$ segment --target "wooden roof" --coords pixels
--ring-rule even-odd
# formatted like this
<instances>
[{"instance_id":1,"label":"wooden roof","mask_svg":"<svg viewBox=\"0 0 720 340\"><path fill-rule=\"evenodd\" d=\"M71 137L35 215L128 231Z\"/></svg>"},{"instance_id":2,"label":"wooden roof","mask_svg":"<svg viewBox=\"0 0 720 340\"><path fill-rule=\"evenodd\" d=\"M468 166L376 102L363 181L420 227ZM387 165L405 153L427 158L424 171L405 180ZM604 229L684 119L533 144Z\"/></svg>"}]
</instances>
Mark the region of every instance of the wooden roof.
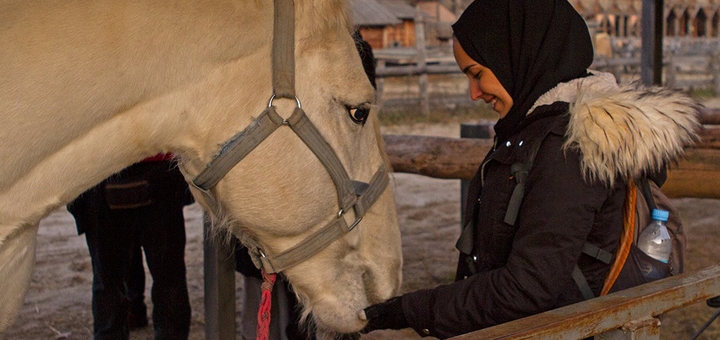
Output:
<instances>
[{"instance_id":1,"label":"wooden roof","mask_svg":"<svg viewBox=\"0 0 720 340\"><path fill-rule=\"evenodd\" d=\"M399 0L379 0L379 2L389 10L393 15L402 20L413 20L415 15L415 8L405 1Z\"/></svg>"},{"instance_id":2,"label":"wooden roof","mask_svg":"<svg viewBox=\"0 0 720 340\"><path fill-rule=\"evenodd\" d=\"M389 9L375 0L349 0L352 20L355 26L380 26L400 24L402 21L397 16L393 15Z\"/></svg>"}]
</instances>

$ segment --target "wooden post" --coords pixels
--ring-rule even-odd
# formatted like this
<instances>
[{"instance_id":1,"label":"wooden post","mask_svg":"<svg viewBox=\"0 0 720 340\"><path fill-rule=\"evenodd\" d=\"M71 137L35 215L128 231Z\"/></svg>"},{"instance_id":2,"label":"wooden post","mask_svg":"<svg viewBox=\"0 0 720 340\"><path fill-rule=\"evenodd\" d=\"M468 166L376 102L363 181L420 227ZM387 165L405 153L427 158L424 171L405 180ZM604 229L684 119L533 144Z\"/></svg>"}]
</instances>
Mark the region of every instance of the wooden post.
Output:
<instances>
[{"instance_id":1,"label":"wooden post","mask_svg":"<svg viewBox=\"0 0 720 340\"><path fill-rule=\"evenodd\" d=\"M460 127L460 138L476 138L489 139L493 137L493 132L491 124L467 124L463 123ZM465 214L465 203L467 199L467 193L469 188L469 184L470 180L465 179L461 179L461 192L460 194L461 198L460 202L461 214L461 223L463 223Z\"/></svg>"},{"instance_id":2,"label":"wooden post","mask_svg":"<svg viewBox=\"0 0 720 340\"><path fill-rule=\"evenodd\" d=\"M676 83L676 79L677 69L674 61L674 57L672 53L669 53L668 58L668 62L666 66L666 86L670 88L675 88L677 84Z\"/></svg>"},{"instance_id":3,"label":"wooden post","mask_svg":"<svg viewBox=\"0 0 720 340\"><path fill-rule=\"evenodd\" d=\"M426 48L424 24L421 10L419 6L416 6L415 11L415 40L417 52L416 55L416 65L419 75L418 85L419 89L420 105L421 113L428 116L429 112L428 79L426 61Z\"/></svg>"},{"instance_id":4,"label":"wooden post","mask_svg":"<svg viewBox=\"0 0 720 340\"><path fill-rule=\"evenodd\" d=\"M662 81L663 34L664 6L664 0L642 0L641 31L642 40L641 57L641 79L644 85L660 85Z\"/></svg>"},{"instance_id":5,"label":"wooden post","mask_svg":"<svg viewBox=\"0 0 720 340\"><path fill-rule=\"evenodd\" d=\"M376 75L376 100L376 104L381 107L384 101L384 97L383 95L384 89L385 77L380 77ZM384 70L386 66L386 61L381 59L380 58L377 62L376 69L380 70Z\"/></svg>"},{"instance_id":6,"label":"wooden post","mask_svg":"<svg viewBox=\"0 0 720 340\"><path fill-rule=\"evenodd\" d=\"M710 65L713 82L713 87L715 95L720 95L720 53L716 51L710 54Z\"/></svg>"},{"instance_id":7,"label":"wooden post","mask_svg":"<svg viewBox=\"0 0 720 340\"><path fill-rule=\"evenodd\" d=\"M204 235L204 270L205 340L230 340L235 339L235 319L236 315L235 306L235 264L233 250L228 243L217 237L212 237L211 227L208 216L205 214L203 223Z\"/></svg>"}]
</instances>

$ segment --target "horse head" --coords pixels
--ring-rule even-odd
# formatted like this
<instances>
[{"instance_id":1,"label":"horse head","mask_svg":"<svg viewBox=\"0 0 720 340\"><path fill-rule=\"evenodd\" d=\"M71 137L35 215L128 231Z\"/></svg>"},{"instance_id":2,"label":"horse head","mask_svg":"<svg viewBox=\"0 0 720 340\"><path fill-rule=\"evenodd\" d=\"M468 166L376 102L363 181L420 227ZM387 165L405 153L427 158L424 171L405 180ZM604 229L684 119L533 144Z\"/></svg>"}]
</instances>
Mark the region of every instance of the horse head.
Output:
<instances>
[{"instance_id":1,"label":"horse head","mask_svg":"<svg viewBox=\"0 0 720 340\"><path fill-rule=\"evenodd\" d=\"M240 103L239 122L230 125L217 123L217 130L204 137L205 145L194 152L209 162L181 162L196 199L213 215L217 225L234 234L254 253L257 265L263 265L265 271L280 271L288 278L304 307L304 316L311 315L317 328L324 331L347 333L357 331L365 325L358 317L358 311L370 304L385 300L397 293L401 278L400 238L392 191L387 182L389 164L384 154L374 107L374 92L362 68L343 7L336 3L318 1L310 4L298 2L296 49L295 53L297 93L295 98L278 99L272 95L267 109L257 105L257 90L244 88L236 95ZM267 68L252 66L257 84L267 84L271 77ZM227 163L227 158L236 158L218 174L207 175L216 164ZM248 72L246 63L241 61L237 70L230 67L227 74ZM338 234L331 239L324 237L325 232ZM269 94L270 86L260 85ZM249 149L245 143L256 143ZM242 156L227 155L240 152Z\"/></svg>"}]
</instances>

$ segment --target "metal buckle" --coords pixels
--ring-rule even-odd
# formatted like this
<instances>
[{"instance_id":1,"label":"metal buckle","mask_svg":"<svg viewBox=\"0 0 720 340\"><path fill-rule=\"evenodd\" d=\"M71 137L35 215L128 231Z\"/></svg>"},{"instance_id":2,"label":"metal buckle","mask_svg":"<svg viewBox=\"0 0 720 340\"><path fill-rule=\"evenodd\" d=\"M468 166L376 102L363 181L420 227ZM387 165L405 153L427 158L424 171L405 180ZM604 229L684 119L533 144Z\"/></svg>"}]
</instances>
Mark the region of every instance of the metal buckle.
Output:
<instances>
[{"instance_id":1,"label":"metal buckle","mask_svg":"<svg viewBox=\"0 0 720 340\"><path fill-rule=\"evenodd\" d=\"M276 95L273 93L268 103L268 108L272 107L273 103L274 98L275 100ZM297 108L302 108L301 103L298 97L296 96L294 96L297 106Z\"/></svg>"}]
</instances>

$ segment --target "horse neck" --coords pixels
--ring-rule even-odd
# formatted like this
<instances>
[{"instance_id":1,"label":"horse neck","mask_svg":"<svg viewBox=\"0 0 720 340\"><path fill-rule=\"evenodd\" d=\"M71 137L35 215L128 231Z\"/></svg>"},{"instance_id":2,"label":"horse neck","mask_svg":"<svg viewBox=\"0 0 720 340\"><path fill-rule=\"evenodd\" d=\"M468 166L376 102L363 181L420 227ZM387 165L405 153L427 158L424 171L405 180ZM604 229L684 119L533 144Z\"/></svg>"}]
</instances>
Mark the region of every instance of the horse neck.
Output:
<instances>
[{"instance_id":1,"label":"horse neck","mask_svg":"<svg viewBox=\"0 0 720 340\"><path fill-rule=\"evenodd\" d=\"M260 113L264 103L257 100L271 94L268 57L270 36L272 31L270 1L249 3L242 2L240 11L223 11L220 4L212 8L159 11L140 8L130 14L130 8L123 11L136 23L169 26L149 33L132 31L139 35L137 46L93 44L79 45L84 50L72 52L77 57L72 64L60 66L66 70L58 82L71 84L74 94L83 93L88 103L69 102L63 108L56 103L66 103L69 94L59 87L38 90L43 101L34 100L31 93L22 98L8 98L10 102L17 100L39 103L31 108L38 121L58 121L54 117L68 113L66 121L74 122L59 127L40 123L33 135L44 137L39 141L24 141L20 135L16 143L31 147L33 152L11 152L7 155L9 163L18 165L0 179L0 221L12 223L36 222L48 212L69 201L104 178L145 157L160 152L173 152L188 162L190 169L201 169L222 142L249 123L249 117ZM297 18L315 16L316 10L344 15L344 6L337 1L296 1ZM47 17L69 21L59 26L98 25L98 29L77 27L73 31L91 35L82 39L90 41L106 39L101 33L110 30L107 23L76 19L68 14ZM306 19L301 21L309 25L296 28L296 39L311 44L318 27L335 21L319 22ZM53 40L52 34L68 34L35 27L27 29ZM64 52L47 49L40 54L51 60L60 60ZM164 13L159 17L148 18L149 13ZM80 13L81 17L95 18L91 13ZM234 95L238 98L229 105L226 100ZM8 131L19 130L11 121ZM212 101L224 101L223 107ZM85 11L92 12L94 7L89 6ZM118 39L123 43L133 39ZM29 115L26 111L15 116ZM179 25L170 19L184 22ZM51 69L57 65L49 63Z\"/></svg>"},{"instance_id":2,"label":"horse neck","mask_svg":"<svg viewBox=\"0 0 720 340\"><path fill-rule=\"evenodd\" d=\"M161 152L172 152L192 158L215 151L217 141L203 141L204 136L213 135L209 128L204 131L196 126L224 126L221 118L212 117L227 115L232 112L217 112L196 102L201 97L211 103L216 92L212 86L223 85L219 72L240 62L269 42L269 33L262 33L263 20L240 18L240 11L222 11L222 4L213 4L212 10L206 7L170 13L155 10L148 13L162 13L162 18L152 18L140 8L124 12L132 24L145 23L154 30L145 33L137 31L137 27L113 32L136 35L103 44L110 26L121 29L123 22L105 24L87 20L78 20L69 14L48 17L60 21L69 18L68 22L54 23L49 26L69 26L85 40L99 42L68 47L76 58L70 65L61 64L62 54L70 51L56 51L51 48L36 53L47 60L47 70L33 70L39 66L16 59L7 73L39 74L48 86L33 86L33 92L13 90L18 83L0 84L0 99L27 104L7 113L10 119L1 133L21 149L3 148L1 154L12 166L0 179L0 220L4 224L16 225L36 222L50 211L67 202L110 175L148 156ZM64 41L63 33L36 26L19 26L16 33L39 32L50 41ZM32 131L22 132L30 118L38 122ZM171 19L186 23L196 20L195 26L175 24ZM260 3L251 12L267 12ZM63 74L54 73L53 68L64 68ZM98 4L98 17L106 14ZM0 50L0 57L5 56L8 50ZM89 6L84 11L91 12L95 7ZM92 12L82 14L93 19ZM81 27L98 24L99 28ZM77 37L68 35L69 42Z\"/></svg>"}]
</instances>

